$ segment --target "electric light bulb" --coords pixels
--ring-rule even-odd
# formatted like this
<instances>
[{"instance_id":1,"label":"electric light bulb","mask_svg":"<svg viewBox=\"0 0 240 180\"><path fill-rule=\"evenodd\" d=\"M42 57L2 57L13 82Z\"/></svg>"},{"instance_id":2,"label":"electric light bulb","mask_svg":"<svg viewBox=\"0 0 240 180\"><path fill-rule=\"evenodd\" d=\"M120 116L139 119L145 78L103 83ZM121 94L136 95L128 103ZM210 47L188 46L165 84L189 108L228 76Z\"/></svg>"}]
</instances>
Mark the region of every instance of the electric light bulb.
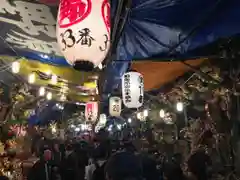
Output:
<instances>
[{"instance_id":1,"label":"electric light bulb","mask_svg":"<svg viewBox=\"0 0 240 180\"><path fill-rule=\"evenodd\" d=\"M60 101L65 101L66 99L66 97L63 93L60 97Z\"/></svg>"},{"instance_id":2,"label":"electric light bulb","mask_svg":"<svg viewBox=\"0 0 240 180\"><path fill-rule=\"evenodd\" d=\"M20 63L17 61L16 61L12 63L12 72L16 74L19 73L20 69Z\"/></svg>"},{"instance_id":3,"label":"electric light bulb","mask_svg":"<svg viewBox=\"0 0 240 180\"><path fill-rule=\"evenodd\" d=\"M147 117L148 115L148 110L144 110L143 113L144 117Z\"/></svg>"},{"instance_id":4,"label":"electric light bulb","mask_svg":"<svg viewBox=\"0 0 240 180\"><path fill-rule=\"evenodd\" d=\"M162 108L159 113L160 118L164 118L165 116L165 112Z\"/></svg>"},{"instance_id":5,"label":"electric light bulb","mask_svg":"<svg viewBox=\"0 0 240 180\"><path fill-rule=\"evenodd\" d=\"M60 88L60 93L66 93L68 91L68 87L66 86L62 86L61 90Z\"/></svg>"},{"instance_id":6,"label":"electric light bulb","mask_svg":"<svg viewBox=\"0 0 240 180\"><path fill-rule=\"evenodd\" d=\"M57 131L56 127L52 127L52 133L56 133Z\"/></svg>"},{"instance_id":7,"label":"electric light bulb","mask_svg":"<svg viewBox=\"0 0 240 180\"><path fill-rule=\"evenodd\" d=\"M31 73L28 77L28 81L31 85L32 84L35 82L36 78L35 74L33 73Z\"/></svg>"},{"instance_id":8,"label":"electric light bulb","mask_svg":"<svg viewBox=\"0 0 240 180\"><path fill-rule=\"evenodd\" d=\"M128 123L131 123L132 121L132 119L130 118L128 118Z\"/></svg>"},{"instance_id":9,"label":"electric light bulb","mask_svg":"<svg viewBox=\"0 0 240 180\"><path fill-rule=\"evenodd\" d=\"M51 100L52 98L52 93L50 92L48 92L46 98L48 99L46 100Z\"/></svg>"},{"instance_id":10,"label":"electric light bulb","mask_svg":"<svg viewBox=\"0 0 240 180\"><path fill-rule=\"evenodd\" d=\"M39 96L44 96L46 91L45 92L45 88L44 87L40 87L39 90Z\"/></svg>"},{"instance_id":11,"label":"electric light bulb","mask_svg":"<svg viewBox=\"0 0 240 180\"><path fill-rule=\"evenodd\" d=\"M183 103L182 102L178 102L176 105L177 112L178 111L180 112L183 111Z\"/></svg>"},{"instance_id":12,"label":"electric light bulb","mask_svg":"<svg viewBox=\"0 0 240 180\"><path fill-rule=\"evenodd\" d=\"M49 69L46 73L46 75L49 75L47 76L51 75L51 71Z\"/></svg>"},{"instance_id":13,"label":"electric light bulb","mask_svg":"<svg viewBox=\"0 0 240 180\"><path fill-rule=\"evenodd\" d=\"M137 113L137 119L141 119L141 113L139 113L141 112Z\"/></svg>"},{"instance_id":14,"label":"electric light bulb","mask_svg":"<svg viewBox=\"0 0 240 180\"><path fill-rule=\"evenodd\" d=\"M51 79L51 83L55 85L56 85L58 81L58 77L56 75L52 75Z\"/></svg>"}]
</instances>

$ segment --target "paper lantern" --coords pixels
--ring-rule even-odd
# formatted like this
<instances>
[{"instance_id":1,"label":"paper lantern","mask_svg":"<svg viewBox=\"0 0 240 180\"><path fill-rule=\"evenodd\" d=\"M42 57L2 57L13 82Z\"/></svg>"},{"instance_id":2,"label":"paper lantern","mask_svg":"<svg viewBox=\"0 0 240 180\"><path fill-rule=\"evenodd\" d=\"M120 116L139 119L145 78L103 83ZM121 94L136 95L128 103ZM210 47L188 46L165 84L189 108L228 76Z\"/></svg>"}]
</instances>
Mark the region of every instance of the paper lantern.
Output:
<instances>
[{"instance_id":1,"label":"paper lantern","mask_svg":"<svg viewBox=\"0 0 240 180\"><path fill-rule=\"evenodd\" d=\"M99 119L99 123L97 124L102 125L104 126L105 125L107 121L107 117L106 114L100 114Z\"/></svg>"},{"instance_id":2,"label":"paper lantern","mask_svg":"<svg viewBox=\"0 0 240 180\"><path fill-rule=\"evenodd\" d=\"M61 51L64 56L69 64L75 66L76 69L83 70L87 67L92 68L101 64L101 63L105 58L109 49L110 45L110 3L106 0L60 0L57 23L57 40Z\"/></svg>"},{"instance_id":3,"label":"paper lantern","mask_svg":"<svg viewBox=\"0 0 240 180\"><path fill-rule=\"evenodd\" d=\"M85 115L86 121L88 121L95 122L97 118L98 114L98 103L96 102L88 102L87 104L86 102L85 109Z\"/></svg>"},{"instance_id":4,"label":"paper lantern","mask_svg":"<svg viewBox=\"0 0 240 180\"><path fill-rule=\"evenodd\" d=\"M120 116L121 112L121 108L122 102L121 98L117 97L110 97L109 102L109 112L110 116L114 116L116 117Z\"/></svg>"},{"instance_id":5,"label":"paper lantern","mask_svg":"<svg viewBox=\"0 0 240 180\"><path fill-rule=\"evenodd\" d=\"M129 108L138 108L143 105L144 91L144 86L143 77L140 73L136 72L128 72L124 74L122 78L122 97L124 105Z\"/></svg>"},{"instance_id":6,"label":"paper lantern","mask_svg":"<svg viewBox=\"0 0 240 180\"><path fill-rule=\"evenodd\" d=\"M97 124L95 128L95 132L99 132L99 130L105 126L107 121L107 118L106 114L100 114L98 123Z\"/></svg>"}]
</instances>

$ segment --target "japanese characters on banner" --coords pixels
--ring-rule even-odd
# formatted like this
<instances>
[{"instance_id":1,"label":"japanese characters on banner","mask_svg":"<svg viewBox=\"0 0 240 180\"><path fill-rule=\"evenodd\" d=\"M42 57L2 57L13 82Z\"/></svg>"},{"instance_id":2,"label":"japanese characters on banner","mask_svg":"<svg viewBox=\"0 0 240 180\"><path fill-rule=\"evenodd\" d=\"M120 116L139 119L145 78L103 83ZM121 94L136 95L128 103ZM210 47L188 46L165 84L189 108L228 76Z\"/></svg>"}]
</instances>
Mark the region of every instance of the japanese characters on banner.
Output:
<instances>
[{"instance_id":1,"label":"japanese characters on banner","mask_svg":"<svg viewBox=\"0 0 240 180\"><path fill-rule=\"evenodd\" d=\"M143 105L144 97L144 86L143 77L140 73L136 72L128 72L124 74L122 78L122 97L124 105L129 108L138 108Z\"/></svg>"},{"instance_id":2,"label":"japanese characters on banner","mask_svg":"<svg viewBox=\"0 0 240 180\"><path fill-rule=\"evenodd\" d=\"M58 14L57 31L57 37L58 43L62 52L69 64L73 65L77 61L88 61L92 63L97 66L104 60L108 51L110 44L110 3L106 0L60 0L59 10Z\"/></svg>"},{"instance_id":3,"label":"japanese characters on banner","mask_svg":"<svg viewBox=\"0 0 240 180\"><path fill-rule=\"evenodd\" d=\"M121 108L122 102L121 98L117 97L110 97L109 102L109 112L110 116L114 116L116 117L120 116L121 112Z\"/></svg>"},{"instance_id":4,"label":"japanese characters on banner","mask_svg":"<svg viewBox=\"0 0 240 180\"><path fill-rule=\"evenodd\" d=\"M98 102L88 102L87 104L86 102L85 109L85 115L86 121L96 122L95 121L97 120L98 114Z\"/></svg>"},{"instance_id":5,"label":"japanese characters on banner","mask_svg":"<svg viewBox=\"0 0 240 180\"><path fill-rule=\"evenodd\" d=\"M6 42L7 42L12 46L17 49L30 50L42 53L43 58L49 57L45 54L49 54L58 56L62 56L56 41L56 21L54 15L52 14L52 10L48 5L24 1L19 0L10 2L9 0L1 0L0 11L0 26L5 28L1 31L1 34L4 38ZM5 29L8 29L5 33Z\"/></svg>"}]
</instances>

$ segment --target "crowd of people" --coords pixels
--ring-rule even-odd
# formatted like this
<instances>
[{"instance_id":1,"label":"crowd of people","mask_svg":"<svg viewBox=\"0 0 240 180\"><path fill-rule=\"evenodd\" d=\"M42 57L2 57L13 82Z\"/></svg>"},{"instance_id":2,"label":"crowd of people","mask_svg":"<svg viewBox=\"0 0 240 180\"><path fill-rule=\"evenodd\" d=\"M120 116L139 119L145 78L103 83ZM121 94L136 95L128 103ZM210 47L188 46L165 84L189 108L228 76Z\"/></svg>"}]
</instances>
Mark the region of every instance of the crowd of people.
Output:
<instances>
[{"instance_id":1,"label":"crowd of people","mask_svg":"<svg viewBox=\"0 0 240 180\"><path fill-rule=\"evenodd\" d=\"M83 140L71 140L63 142L54 141L43 143L39 148L33 148L33 152L35 157L39 158L29 170L26 176L26 180L166 180L185 180L189 178L182 169L183 160L182 159L181 154L174 154L170 156L163 153L159 153L157 149L140 150L135 147L133 142L129 141L114 141L108 139L90 142ZM190 157L187 163L189 170L193 176L189 179L206 180L208 179L207 172L207 167L211 164L209 156L204 151L199 150ZM5 178L7 177L0 177L0 180Z\"/></svg>"}]
</instances>

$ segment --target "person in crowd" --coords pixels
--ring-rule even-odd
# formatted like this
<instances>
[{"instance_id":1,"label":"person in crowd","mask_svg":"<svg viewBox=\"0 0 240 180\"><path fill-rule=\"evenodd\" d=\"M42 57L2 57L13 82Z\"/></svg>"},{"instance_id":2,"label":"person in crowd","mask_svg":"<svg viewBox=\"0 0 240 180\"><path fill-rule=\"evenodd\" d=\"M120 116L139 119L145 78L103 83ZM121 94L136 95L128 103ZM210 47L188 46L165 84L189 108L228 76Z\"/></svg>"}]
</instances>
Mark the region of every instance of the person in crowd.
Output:
<instances>
[{"instance_id":1,"label":"person in crowd","mask_svg":"<svg viewBox=\"0 0 240 180\"><path fill-rule=\"evenodd\" d=\"M61 160L62 156L61 158L61 153L59 148L59 144L55 142L53 145L53 160L56 165L60 165Z\"/></svg>"},{"instance_id":2,"label":"person in crowd","mask_svg":"<svg viewBox=\"0 0 240 180\"><path fill-rule=\"evenodd\" d=\"M143 176L142 165L141 161L139 157L130 152L122 151L123 152L118 152L112 155L108 160L105 166L105 174L106 180L143 180L144 178Z\"/></svg>"},{"instance_id":3,"label":"person in crowd","mask_svg":"<svg viewBox=\"0 0 240 180\"><path fill-rule=\"evenodd\" d=\"M208 180L208 176L207 169L208 171L208 166L211 165L211 160L209 156L205 153L205 149L203 148L199 148L195 153L191 155L187 163L188 163L188 168L190 172L194 175L197 180Z\"/></svg>"},{"instance_id":4,"label":"person in crowd","mask_svg":"<svg viewBox=\"0 0 240 180\"><path fill-rule=\"evenodd\" d=\"M157 168L157 163L155 159L149 155L147 154L143 154L145 155L139 155L139 156L141 159L143 171L143 175L145 180L157 180L159 179L161 175Z\"/></svg>"},{"instance_id":5,"label":"person in crowd","mask_svg":"<svg viewBox=\"0 0 240 180\"><path fill-rule=\"evenodd\" d=\"M54 177L53 167L51 163L52 156L52 152L48 149L46 149L40 157L40 158L33 166L30 170L27 179L30 180L57 180Z\"/></svg>"},{"instance_id":6,"label":"person in crowd","mask_svg":"<svg viewBox=\"0 0 240 180\"><path fill-rule=\"evenodd\" d=\"M5 176L0 176L0 180L9 180L9 178Z\"/></svg>"},{"instance_id":7,"label":"person in crowd","mask_svg":"<svg viewBox=\"0 0 240 180\"><path fill-rule=\"evenodd\" d=\"M109 154L109 150L108 146L104 143L102 144L100 144L93 152L93 163L86 167L86 179L89 180L104 180L105 178L104 172L105 164Z\"/></svg>"},{"instance_id":8,"label":"person in crowd","mask_svg":"<svg viewBox=\"0 0 240 180\"><path fill-rule=\"evenodd\" d=\"M60 169L61 173L61 176L63 180L77 180L79 178L78 163L78 159L76 153L74 151L72 144L68 144L66 147L66 151L65 158L61 161L61 165Z\"/></svg>"},{"instance_id":9,"label":"person in crowd","mask_svg":"<svg viewBox=\"0 0 240 180\"><path fill-rule=\"evenodd\" d=\"M170 163L166 163L164 166L163 173L166 180L184 180L186 179L180 165L173 162L168 162Z\"/></svg>"},{"instance_id":10,"label":"person in crowd","mask_svg":"<svg viewBox=\"0 0 240 180\"><path fill-rule=\"evenodd\" d=\"M78 164L79 176L79 180L84 180L85 174L85 168L88 164L88 151L87 147L86 142L82 142L82 141L78 143L77 142L74 149L78 159Z\"/></svg>"}]
</instances>

